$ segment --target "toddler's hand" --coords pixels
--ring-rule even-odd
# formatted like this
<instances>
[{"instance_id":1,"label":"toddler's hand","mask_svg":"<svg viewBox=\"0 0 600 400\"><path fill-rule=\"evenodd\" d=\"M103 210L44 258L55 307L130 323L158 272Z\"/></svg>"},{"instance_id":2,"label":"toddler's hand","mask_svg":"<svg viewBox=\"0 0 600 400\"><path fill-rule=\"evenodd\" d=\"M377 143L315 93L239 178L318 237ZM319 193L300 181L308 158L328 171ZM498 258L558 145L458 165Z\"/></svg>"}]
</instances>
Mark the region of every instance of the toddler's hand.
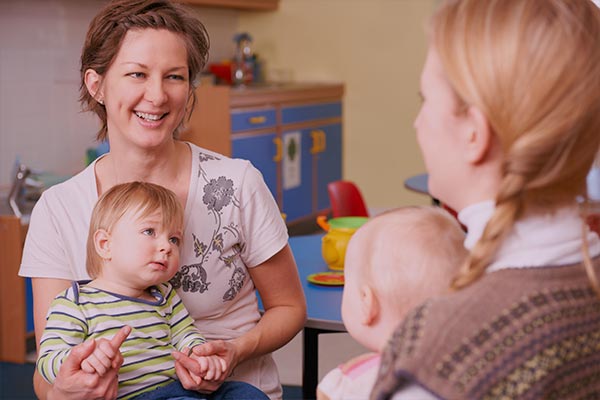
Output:
<instances>
[{"instance_id":1,"label":"toddler's hand","mask_svg":"<svg viewBox=\"0 0 600 400\"><path fill-rule=\"evenodd\" d=\"M219 381L227 369L227 365L225 360L223 358L216 355L204 356L199 356L192 353L188 356L196 361L200 367L200 376L203 380L212 381Z\"/></svg>"},{"instance_id":2,"label":"toddler's hand","mask_svg":"<svg viewBox=\"0 0 600 400\"><path fill-rule=\"evenodd\" d=\"M83 360L81 364L81 369L88 373L96 373L100 376L102 376L112 368L118 368L117 361L120 346L126 338L130 331L129 326L128 329L122 329L112 340L102 339L96 340L96 345L93 353Z\"/></svg>"}]
</instances>

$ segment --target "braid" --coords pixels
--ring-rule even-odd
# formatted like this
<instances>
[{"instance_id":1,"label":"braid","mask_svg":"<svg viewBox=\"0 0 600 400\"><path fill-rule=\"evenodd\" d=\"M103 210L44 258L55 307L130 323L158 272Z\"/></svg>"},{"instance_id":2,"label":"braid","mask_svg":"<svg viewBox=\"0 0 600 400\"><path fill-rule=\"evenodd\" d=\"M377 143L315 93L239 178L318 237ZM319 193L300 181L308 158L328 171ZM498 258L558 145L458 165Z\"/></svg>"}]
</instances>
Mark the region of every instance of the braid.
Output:
<instances>
[{"instance_id":1,"label":"braid","mask_svg":"<svg viewBox=\"0 0 600 400\"><path fill-rule=\"evenodd\" d=\"M497 199L495 210L485 228L481 237L472 249L464 263L457 277L453 280L452 288L457 290L467 286L474 282L483 274L493 258L504 238L512 228L515 221L519 218L522 213L523 207L523 197L521 194L525 185L525 181L523 177L518 175L507 175L502 182Z\"/></svg>"}]
</instances>

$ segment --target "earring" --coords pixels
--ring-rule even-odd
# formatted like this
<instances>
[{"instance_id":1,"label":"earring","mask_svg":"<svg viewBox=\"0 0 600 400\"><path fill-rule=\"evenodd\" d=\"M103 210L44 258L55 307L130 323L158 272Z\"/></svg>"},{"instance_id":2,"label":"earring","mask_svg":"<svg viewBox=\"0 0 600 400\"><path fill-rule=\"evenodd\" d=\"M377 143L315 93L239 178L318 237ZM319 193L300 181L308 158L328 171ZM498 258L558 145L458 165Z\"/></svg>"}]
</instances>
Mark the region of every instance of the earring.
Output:
<instances>
[{"instance_id":1,"label":"earring","mask_svg":"<svg viewBox=\"0 0 600 400\"><path fill-rule=\"evenodd\" d=\"M97 101L99 102L98 103L102 105L104 105L104 101L101 99Z\"/></svg>"}]
</instances>

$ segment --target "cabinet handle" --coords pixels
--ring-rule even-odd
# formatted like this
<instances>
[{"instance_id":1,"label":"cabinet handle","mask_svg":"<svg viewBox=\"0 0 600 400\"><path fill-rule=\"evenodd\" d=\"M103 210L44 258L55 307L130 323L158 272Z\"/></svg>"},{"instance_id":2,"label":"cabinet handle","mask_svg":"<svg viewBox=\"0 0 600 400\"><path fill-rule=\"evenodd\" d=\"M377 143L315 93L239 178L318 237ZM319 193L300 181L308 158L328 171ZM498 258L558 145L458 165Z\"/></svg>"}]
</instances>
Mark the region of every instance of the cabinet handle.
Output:
<instances>
[{"instance_id":1,"label":"cabinet handle","mask_svg":"<svg viewBox=\"0 0 600 400\"><path fill-rule=\"evenodd\" d=\"M252 116L254 117L249 117L249 123L253 125L255 125L262 124L266 122L266 117L264 116Z\"/></svg>"},{"instance_id":2,"label":"cabinet handle","mask_svg":"<svg viewBox=\"0 0 600 400\"><path fill-rule=\"evenodd\" d=\"M324 152L325 151L327 146L326 143L326 135L324 131L322 130L319 131L320 135L320 146L319 150L320 152Z\"/></svg>"},{"instance_id":3,"label":"cabinet handle","mask_svg":"<svg viewBox=\"0 0 600 400\"><path fill-rule=\"evenodd\" d=\"M282 142L281 138L276 137L273 139L273 143L275 144L276 149L276 153L272 160L275 162L280 162L282 159Z\"/></svg>"},{"instance_id":4,"label":"cabinet handle","mask_svg":"<svg viewBox=\"0 0 600 400\"><path fill-rule=\"evenodd\" d=\"M325 132L322 130L313 130L312 132L311 130L311 135L313 142L310 152L311 154L315 154L320 153L325 151L326 147L326 139Z\"/></svg>"},{"instance_id":5,"label":"cabinet handle","mask_svg":"<svg viewBox=\"0 0 600 400\"><path fill-rule=\"evenodd\" d=\"M312 130L310 133L312 140L312 145L310 149L310 154L317 154L320 150L320 131L318 130Z\"/></svg>"}]
</instances>

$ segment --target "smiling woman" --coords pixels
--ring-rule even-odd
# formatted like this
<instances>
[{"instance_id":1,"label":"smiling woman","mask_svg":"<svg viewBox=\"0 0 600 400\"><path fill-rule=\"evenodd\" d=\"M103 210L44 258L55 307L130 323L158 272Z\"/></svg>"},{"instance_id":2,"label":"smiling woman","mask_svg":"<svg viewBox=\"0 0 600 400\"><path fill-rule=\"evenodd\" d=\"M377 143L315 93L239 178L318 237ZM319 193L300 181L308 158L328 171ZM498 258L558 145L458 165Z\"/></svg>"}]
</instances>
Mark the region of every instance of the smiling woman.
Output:
<instances>
[{"instance_id":1,"label":"smiling woman","mask_svg":"<svg viewBox=\"0 0 600 400\"><path fill-rule=\"evenodd\" d=\"M185 45L178 34L165 30L146 29L146 30L129 30L124 37L119 51L113 61L110 69L103 75L92 69L85 70L84 80L87 90L106 110L107 115L114 116L107 122L107 129L110 133L111 153L116 152L125 147L130 151L132 147L150 148L159 147L172 140L172 135L183 122L187 103L192 89L187 66L187 54Z\"/></svg>"},{"instance_id":2,"label":"smiling woman","mask_svg":"<svg viewBox=\"0 0 600 400\"><path fill-rule=\"evenodd\" d=\"M55 295L71 286L70 280L87 280L85 245L92 210L99 197L116 185L134 181L150 182L171 190L184 209L184 222L178 269L171 283L208 342L194 348L195 356L175 352L177 377L186 390L216 392L227 375L254 385L273 398L281 398L281 388L276 367L270 353L292 339L303 325L306 311L304 299L295 264L287 242L287 230L274 200L258 171L247 161L232 159L177 139L178 131L194 104L194 84L208 57L208 36L202 24L182 7L167 0L117 0L109 3L90 23L81 59L81 101L85 110L93 111L102 121L97 138L109 140L110 150L73 178L44 192L33 211L19 274L32 277L35 331L38 344L46 323L46 314ZM103 376L95 376L82 369L82 362L94 348L79 345L72 348L62 367L56 366L56 379L52 387L37 374L34 379L37 394L42 399L49 395L59 398L111 398L116 392L120 361L109 367ZM222 358L228 366L220 378L199 379L204 375L202 366L194 357L215 356ZM260 293L265 311L262 317L257 308L256 289Z\"/></svg>"}]
</instances>

